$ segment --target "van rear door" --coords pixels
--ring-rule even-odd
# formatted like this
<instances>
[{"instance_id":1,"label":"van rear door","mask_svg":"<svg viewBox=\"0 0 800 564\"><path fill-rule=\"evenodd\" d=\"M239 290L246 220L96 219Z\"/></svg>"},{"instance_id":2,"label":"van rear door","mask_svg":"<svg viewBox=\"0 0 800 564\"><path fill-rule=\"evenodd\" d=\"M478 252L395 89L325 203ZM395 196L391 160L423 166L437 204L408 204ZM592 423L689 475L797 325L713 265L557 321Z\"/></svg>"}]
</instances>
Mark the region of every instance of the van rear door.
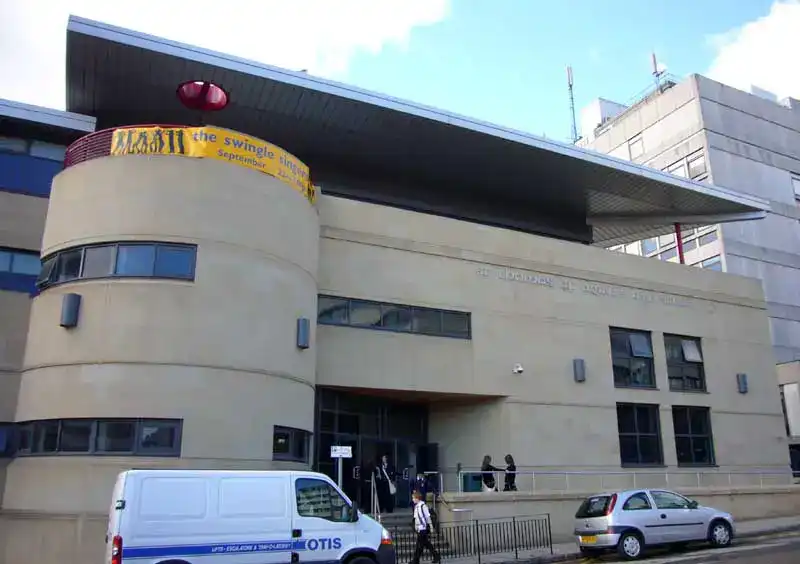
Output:
<instances>
[{"instance_id":1,"label":"van rear door","mask_svg":"<svg viewBox=\"0 0 800 564\"><path fill-rule=\"evenodd\" d=\"M121 523L125 504L124 493L125 485L127 477L127 472L122 472L118 476L113 489L109 511L107 528L105 540L106 548L106 553L105 564L111 563L114 550L114 538L120 535Z\"/></svg>"}]
</instances>

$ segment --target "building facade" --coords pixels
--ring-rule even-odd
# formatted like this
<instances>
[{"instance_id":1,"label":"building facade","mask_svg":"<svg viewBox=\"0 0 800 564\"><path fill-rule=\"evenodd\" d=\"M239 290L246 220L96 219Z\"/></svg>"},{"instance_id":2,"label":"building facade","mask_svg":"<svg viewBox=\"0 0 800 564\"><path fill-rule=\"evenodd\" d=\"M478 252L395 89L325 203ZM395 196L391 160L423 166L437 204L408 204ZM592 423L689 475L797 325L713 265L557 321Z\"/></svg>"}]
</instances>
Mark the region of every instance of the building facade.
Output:
<instances>
[{"instance_id":1,"label":"building facade","mask_svg":"<svg viewBox=\"0 0 800 564\"><path fill-rule=\"evenodd\" d=\"M35 282L40 270L40 250L52 179L62 168L66 145L94 129L94 119L7 101L0 99L0 310L2 317L0 324L0 455L9 455L14 447L13 427L1 423L14 421L30 311L30 294L35 291ZM0 489L4 489L6 458L0 459Z\"/></svg>"},{"instance_id":2,"label":"building facade","mask_svg":"<svg viewBox=\"0 0 800 564\"><path fill-rule=\"evenodd\" d=\"M376 133L368 124L357 132L374 152L346 152L347 134L327 140L313 108L299 108L297 119L282 131L285 108L264 109L285 99L274 93L258 105L238 104L255 114L221 113L215 126L136 126L140 123L193 123L192 113L158 114L150 104L104 107L99 93L70 93L69 110L97 116L99 130L73 143L52 183L40 244L32 234L29 251L40 249L41 263L23 292L14 292L22 321L2 320L2 328L20 347L5 373L8 441L0 517L0 544L7 564L43 559L79 563L101 559L111 489L118 472L134 467L256 469L314 468L336 477L331 445L353 446L341 477L347 495L365 507L370 465L386 453L398 470L438 472L447 491L473 488L458 469L475 469L487 453L498 463L511 452L521 472L557 470L593 473L658 470L679 487L687 469L728 484L737 471L788 471L787 447L763 290L758 280L607 252L603 243L631 235L625 226L590 227L606 208L647 210L645 232L663 232L659 214L759 214L764 202L565 147L549 147L532 138L504 139L500 130L476 131L450 116L441 122L389 106ZM581 191L585 206L531 225L511 222L521 205L546 208L570 190ZM250 94L288 86L261 73L238 76L208 58L191 72L226 78ZM135 70L154 40L103 28L96 51L115 73L114 52L123 41L140 42L128 68ZM423 144L426 128L436 159L399 159L392 120L407 119L408 135ZM335 107L335 96L297 72L305 101L317 101L352 134L356 119ZM552 191L513 192L514 185L527 186L545 160L571 180ZM89 54L87 23L78 22L82 34L70 32L68 46L80 41ZM346 103L365 114L379 105L376 98ZM107 77L88 80L73 68L74 84L117 83ZM408 502L408 482L398 481L398 504ZM501 193L490 179L510 170ZM482 143L483 153L470 152L465 140ZM671 195L669 209L657 208L664 192ZM410 183L410 192L399 193L398 178ZM431 200L437 186L447 197ZM267 130L278 139L258 139Z\"/></svg>"},{"instance_id":3,"label":"building facade","mask_svg":"<svg viewBox=\"0 0 800 564\"><path fill-rule=\"evenodd\" d=\"M764 221L733 223L688 229L682 233L686 264L755 277L762 280L769 311L772 337L778 364L800 359L800 297L796 290L800 283L800 103L790 98L781 101L735 89L698 75L693 75L681 82L665 82L660 92L629 108L596 103L584 113L584 138L580 145L621 158L644 164L677 175L760 196L770 201L770 211ZM613 247L615 250L677 262L676 235L669 234Z\"/></svg>"}]
</instances>

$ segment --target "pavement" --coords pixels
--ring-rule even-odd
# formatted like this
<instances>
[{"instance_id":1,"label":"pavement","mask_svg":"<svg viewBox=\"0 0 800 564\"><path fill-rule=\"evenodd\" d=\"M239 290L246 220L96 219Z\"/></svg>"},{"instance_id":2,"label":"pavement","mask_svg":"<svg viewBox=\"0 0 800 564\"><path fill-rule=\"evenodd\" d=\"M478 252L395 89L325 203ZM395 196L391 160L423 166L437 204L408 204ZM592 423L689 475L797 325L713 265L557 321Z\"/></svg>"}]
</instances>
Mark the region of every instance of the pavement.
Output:
<instances>
[{"instance_id":1,"label":"pavement","mask_svg":"<svg viewBox=\"0 0 800 564\"><path fill-rule=\"evenodd\" d=\"M648 564L683 562L685 557L687 563L693 560L702 563L714 561L708 559L729 554L735 556L738 551L746 551L748 545L752 551L754 543L748 541L773 535L797 533L797 537L792 535L793 540L800 543L800 515L796 516L736 522L737 534L733 547L714 551L714 555L710 556L689 550L681 555L671 555L662 560L649 558L644 561ZM562 543L553 545L552 555L549 551L520 551L516 558L514 552L486 555L464 558L448 559L442 561L446 564L508 564L540 564L577 561L592 562L613 562L616 558L587 559L582 556L575 543ZM800 544L795 544L795 551L788 553L786 564L800 564ZM784 564L781 560L767 558L763 564ZM773 548L782 547L785 543L779 538L772 541ZM750 560L732 560L738 564L750 564ZM760 560L753 560L754 563L762 564ZM762 543L756 545L761 548Z\"/></svg>"}]
</instances>

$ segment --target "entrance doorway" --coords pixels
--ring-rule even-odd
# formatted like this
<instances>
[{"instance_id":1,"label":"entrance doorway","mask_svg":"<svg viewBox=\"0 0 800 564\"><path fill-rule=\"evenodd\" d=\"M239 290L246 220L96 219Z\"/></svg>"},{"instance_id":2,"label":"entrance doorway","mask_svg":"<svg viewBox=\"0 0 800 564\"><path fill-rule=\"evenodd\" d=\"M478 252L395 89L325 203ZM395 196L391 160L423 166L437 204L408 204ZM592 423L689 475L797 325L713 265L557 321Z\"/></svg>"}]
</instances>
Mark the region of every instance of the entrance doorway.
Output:
<instances>
[{"instance_id":1,"label":"entrance doorway","mask_svg":"<svg viewBox=\"0 0 800 564\"><path fill-rule=\"evenodd\" d=\"M334 445L352 446L353 458L344 460L342 482L345 493L359 505L363 511L371 511L371 478L381 457L386 455L396 473L396 508L410 507L414 479L417 473L438 470L437 447L428 443L428 405L330 389L318 388L316 397L315 469L328 475L334 480L338 479L336 462L330 459L330 447Z\"/></svg>"}]
</instances>

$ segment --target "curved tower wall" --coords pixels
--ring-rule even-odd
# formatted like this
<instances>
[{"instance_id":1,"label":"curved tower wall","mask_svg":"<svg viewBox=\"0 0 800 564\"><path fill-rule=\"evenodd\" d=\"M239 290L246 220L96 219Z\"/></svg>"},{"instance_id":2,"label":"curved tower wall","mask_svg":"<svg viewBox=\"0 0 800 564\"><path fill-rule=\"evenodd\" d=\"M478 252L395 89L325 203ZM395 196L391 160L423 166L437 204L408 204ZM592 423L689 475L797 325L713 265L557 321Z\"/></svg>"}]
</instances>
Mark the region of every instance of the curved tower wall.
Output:
<instances>
[{"instance_id":1,"label":"curved tower wall","mask_svg":"<svg viewBox=\"0 0 800 564\"><path fill-rule=\"evenodd\" d=\"M4 508L41 511L106 510L113 477L119 469L152 465L239 468L286 467L272 460L274 424L313 432L315 370L314 335L316 316L319 223L316 209L301 193L274 177L229 162L176 156L125 155L98 158L67 168L54 180L43 244L43 258L65 248L105 242L154 241L197 245L194 281L129 278L84 279L51 286L34 299L16 421L62 418L174 418L182 420L181 458L158 458L91 456L19 456L9 467ZM81 295L80 319L75 329L60 327L63 294ZM312 346L304 350L296 347L297 318L310 319Z\"/></svg>"}]
</instances>

